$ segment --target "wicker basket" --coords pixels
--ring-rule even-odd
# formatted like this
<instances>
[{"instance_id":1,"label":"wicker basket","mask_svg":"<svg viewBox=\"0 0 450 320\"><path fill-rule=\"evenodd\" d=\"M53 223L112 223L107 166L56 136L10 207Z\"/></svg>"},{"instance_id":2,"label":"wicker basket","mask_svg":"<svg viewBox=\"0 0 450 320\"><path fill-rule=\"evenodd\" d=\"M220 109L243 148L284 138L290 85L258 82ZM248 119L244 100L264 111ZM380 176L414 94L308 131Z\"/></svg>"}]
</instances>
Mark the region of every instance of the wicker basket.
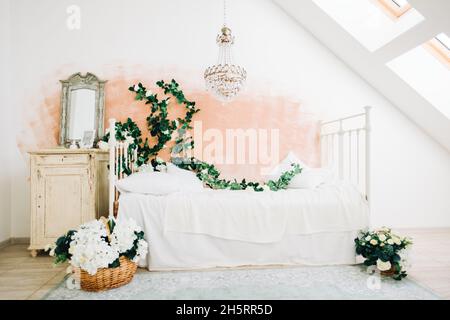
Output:
<instances>
[{"instance_id":1,"label":"wicker basket","mask_svg":"<svg viewBox=\"0 0 450 320\"><path fill-rule=\"evenodd\" d=\"M120 266L115 268L104 268L98 269L96 275L91 275L87 272L83 270L80 271L80 286L82 290L96 292L116 288L129 283L132 279L137 269L137 264L122 256L119 258ZM101 217L99 220L105 224L108 238L110 238L110 231L108 221L105 217Z\"/></svg>"},{"instance_id":2,"label":"wicker basket","mask_svg":"<svg viewBox=\"0 0 450 320\"><path fill-rule=\"evenodd\" d=\"M132 279L137 269L136 263L132 262L127 258L123 256L119 258L120 266L116 268L103 268L99 269L95 275L91 275L87 272L81 269L80 276L80 286L82 290L95 292L100 291L116 288L129 283Z\"/></svg>"}]
</instances>

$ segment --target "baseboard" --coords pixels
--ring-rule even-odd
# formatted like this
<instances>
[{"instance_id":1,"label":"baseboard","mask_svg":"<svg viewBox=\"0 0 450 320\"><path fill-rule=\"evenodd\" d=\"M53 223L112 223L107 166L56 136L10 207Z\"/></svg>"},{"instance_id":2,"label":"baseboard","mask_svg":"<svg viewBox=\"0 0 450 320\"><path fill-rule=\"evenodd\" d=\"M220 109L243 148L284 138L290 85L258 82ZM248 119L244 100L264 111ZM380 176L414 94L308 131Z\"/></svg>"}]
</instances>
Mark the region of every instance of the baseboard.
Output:
<instances>
[{"instance_id":1,"label":"baseboard","mask_svg":"<svg viewBox=\"0 0 450 320\"><path fill-rule=\"evenodd\" d=\"M30 238L28 237L13 237L0 242L0 249L4 248L11 245L20 244L30 244Z\"/></svg>"},{"instance_id":2,"label":"baseboard","mask_svg":"<svg viewBox=\"0 0 450 320\"><path fill-rule=\"evenodd\" d=\"M0 249L2 249L10 245L11 245L11 238L10 238L8 239L7 239L3 241L0 242Z\"/></svg>"},{"instance_id":3,"label":"baseboard","mask_svg":"<svg viewBox=\"0 0 450 320\"><path fill-rule=\"evenodd\" d=\"M18 237L14 238L14 237L9 240L11 240L11 244L30 244L30 238L28 237Z\"/></svg>"}]
</instances>

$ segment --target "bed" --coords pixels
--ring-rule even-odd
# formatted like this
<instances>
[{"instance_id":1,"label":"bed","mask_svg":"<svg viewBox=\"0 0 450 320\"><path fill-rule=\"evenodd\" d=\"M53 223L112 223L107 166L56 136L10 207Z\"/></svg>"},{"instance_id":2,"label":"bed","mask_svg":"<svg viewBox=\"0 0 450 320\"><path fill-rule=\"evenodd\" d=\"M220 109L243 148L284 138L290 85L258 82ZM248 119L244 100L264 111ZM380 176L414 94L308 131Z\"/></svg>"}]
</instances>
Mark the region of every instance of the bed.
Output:
<instances>
[{"instance_id":1,"label":"bed","mask_svg":"<svg viewBox=\"0 0 450 320\"><path fill-rule=\"evenodd\" d=\"M369 165L370 153L369 116L370 108L366 108L366 112L323 123L321 138L323 165L336 167L337 178L314 189L289 189L276 192L265 192L218 190L207 189L194 192L184 191L163 195L153 195L133 193L118 193L115 187L115 181L124 177L120 170L110 170L110 212L118 202L118 217L133 218L143 229L150 247L146 261L140 261L140 266L153 271L197 269L224 267L277 265L331 265L356 263L354 240L359 230L367 228L370 222L369 209ZM123 157L128 149L126 143L117 142L112 138L110 142L110 168L122 168L122 161L133 161ZM364 125L348 128L345 124L361 117ZM115 120L110 120L111 137L114 137Z\"/></svg>"}]
</instances>

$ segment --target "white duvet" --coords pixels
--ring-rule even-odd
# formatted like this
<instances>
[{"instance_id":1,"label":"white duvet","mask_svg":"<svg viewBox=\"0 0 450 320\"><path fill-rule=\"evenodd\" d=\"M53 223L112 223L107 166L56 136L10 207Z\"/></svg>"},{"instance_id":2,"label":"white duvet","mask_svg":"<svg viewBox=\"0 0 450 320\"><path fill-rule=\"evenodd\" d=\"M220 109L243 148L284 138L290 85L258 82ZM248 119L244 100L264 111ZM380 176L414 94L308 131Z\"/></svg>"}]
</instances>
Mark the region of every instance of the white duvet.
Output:
<instances>
[{"instance_id":1,"label":"white duvet","mask_svg":"<svg viewBox=\"0 0 450 320\"><path fill-rule=\"evenodd\" d=\"M160 216L164 234L170 232L209 235L218 238L256 243L272 243L280 241L287 235L305 235L318 233L354 231L368 227L369 221L369 215L367 202L355 187L346 183L331 185L324 185L315 189L291 189L275 192L232 191L226 190L206 190L202 192L179 192L163 196L127 194L121 194L119 214L123 213L129 215L133 212Z\"/></svg>"}]
</instances>

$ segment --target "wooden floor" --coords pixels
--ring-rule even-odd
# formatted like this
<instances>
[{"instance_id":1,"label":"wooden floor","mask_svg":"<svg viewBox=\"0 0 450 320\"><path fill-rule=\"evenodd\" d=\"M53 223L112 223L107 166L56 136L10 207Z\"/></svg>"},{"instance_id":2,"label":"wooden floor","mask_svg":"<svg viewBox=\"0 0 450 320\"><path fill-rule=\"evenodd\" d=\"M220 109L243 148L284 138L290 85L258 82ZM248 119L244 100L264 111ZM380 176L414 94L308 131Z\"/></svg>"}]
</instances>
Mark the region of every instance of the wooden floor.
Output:
<instances>
[{"instance_id":1,"label":"wooden floor","mask_svg":"<svg viewBox=\"0 0 450 320\"><path fill-rule=\"evenodd\" d=\"M401 230L399 234L411 236L414 241L411 252L411 260L412 266L409 272L409 277L425 287L429 288L442 298L446 299L450 299L450 228L439 228L441 229Z\"/></svg>"},{"instance_id":2,"label":"wooden floor","mask_svg":"<svg viewBox=\"0 0 450 320\"><path fill-rule=\"evenodd\" d=\"M54 267L51 258L42 254L35 258L30 257L25 245L12 245L0 250L0 299L40 299L54 287L61 282L65 275L66 265ZM414 241L411 257L412 267L409 272L409 277L433 291L442 298L450 299L450 228L442 229L402 230L398 232L404 235L410 235Z\"/></svg>"}]
</instances>

